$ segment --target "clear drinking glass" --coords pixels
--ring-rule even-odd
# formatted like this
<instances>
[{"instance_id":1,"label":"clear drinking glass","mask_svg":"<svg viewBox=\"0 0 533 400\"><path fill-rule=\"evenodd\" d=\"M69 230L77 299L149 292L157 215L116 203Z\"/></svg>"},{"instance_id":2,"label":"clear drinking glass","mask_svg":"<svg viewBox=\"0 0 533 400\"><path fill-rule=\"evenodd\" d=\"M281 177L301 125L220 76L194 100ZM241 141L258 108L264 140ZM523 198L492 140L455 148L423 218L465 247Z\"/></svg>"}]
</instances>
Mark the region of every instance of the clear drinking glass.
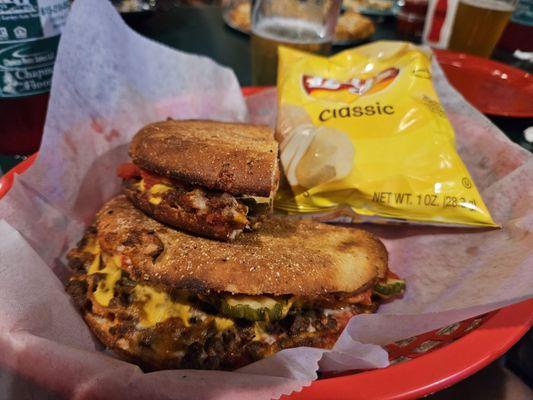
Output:
<instances>
[{"instance_id":1,"label":"clear drinking glass","mask_svg":"<svg viewBox=\"0 0 533 400\"><path fill-rule=\"evenodd\" d=\"M448 47L449 49L485 57L489 57L498 41L508 21L516 6L517 0L459 0Z\"/></svg>"},{"instance_id":2,"label":"clear drinking glass","mask_svg":"<svg viewBox=\"0 0 533 400\"><path fill-rule=\"evenodd\" d=\"M134 12L149 11L155 9L157 0L111 0L112 3L119 12L124 13Z\"/></svg>"},{"instance_id":3,"label":"clear drinking glass","mask_svg":"<svg viewBox=\"0 0 533 400\"><path fill-rule=\"evenodd\" d=\"M272 85L276 83L277 67L277 51L279 44L315 53L325 54L329 52L334 34L338 16L340 11L341 0L254 0L252 10L252 34L251 38L252 68L252 84L257 85Z\"/></svg>"}]
</instances>

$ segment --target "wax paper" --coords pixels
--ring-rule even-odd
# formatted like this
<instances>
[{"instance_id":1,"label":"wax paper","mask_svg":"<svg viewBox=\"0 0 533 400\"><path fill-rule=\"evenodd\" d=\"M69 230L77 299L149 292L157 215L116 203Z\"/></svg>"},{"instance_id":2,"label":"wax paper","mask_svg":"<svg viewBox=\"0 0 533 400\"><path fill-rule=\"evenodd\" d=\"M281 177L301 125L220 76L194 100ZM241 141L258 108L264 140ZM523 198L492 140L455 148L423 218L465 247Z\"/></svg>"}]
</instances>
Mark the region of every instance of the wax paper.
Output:
<instances>
[{"instance_id":1,"label":"wax paper","mask_svg":"<svg viewBox=\"0 0 533 400\"><path fill-rule=\"evenodd\" d=\"M533 161L531 155L512 143L450 87L434 65L436 86L457 133L457 146L496 221L503 225L501 230L467 230L424 227L362 226L380 236L390 252L390 268L408 281L405 298L383 306L377 314L354 317L332 351L306 348L289 349L233 372L179 370L144 373L136 366L118 359L94 338L62 287L68 275L63 254L76 242L100 205L119 191L120 180L115 176L115 167L127 159L126 146L133 134L145 123L166 118L200 118L272 122L275 115L275 94L271 90L248 99L249 116L234 74L206 58L180 53L152 42L129 30L106 0L76 0L60 44L42 147L36 162L26 173L17 177L11 190L0 203L0 397L16 399L62 397L78 399L114 398L217 399L268 399L298 390L314 381L319 364L323 370L387 367L387 353L379 346L525 299L533 293L533 262Z\"/></svg>"}]
</instances>

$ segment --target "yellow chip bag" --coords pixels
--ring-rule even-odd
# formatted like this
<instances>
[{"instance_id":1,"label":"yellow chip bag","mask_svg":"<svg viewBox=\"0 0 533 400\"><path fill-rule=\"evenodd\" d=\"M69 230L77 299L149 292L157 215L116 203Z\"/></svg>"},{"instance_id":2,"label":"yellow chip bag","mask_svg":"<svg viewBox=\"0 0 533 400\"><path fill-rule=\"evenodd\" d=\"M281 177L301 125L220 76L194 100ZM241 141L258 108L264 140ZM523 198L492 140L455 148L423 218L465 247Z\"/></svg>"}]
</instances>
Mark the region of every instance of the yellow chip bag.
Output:
<instances>
[{"instance_id":1,"label":"yellow chip bag","mask_svg":"<svg viewBox=\"0 0 533 400\"><path fill-rule=\"evenodd\" d=\"M280 144L280 156L286 181L278 193L275 204L278 210L296 214L317 214L328 219L347 215L351 221L379 220L479 226L496 226L466 168L455 149L454 133L432 84L429 56L416 46L401 42L377 42L348 50L327 58L284 47L279 48L278 89L278 116L276 136Z\"/></svg>"}]
</instances>

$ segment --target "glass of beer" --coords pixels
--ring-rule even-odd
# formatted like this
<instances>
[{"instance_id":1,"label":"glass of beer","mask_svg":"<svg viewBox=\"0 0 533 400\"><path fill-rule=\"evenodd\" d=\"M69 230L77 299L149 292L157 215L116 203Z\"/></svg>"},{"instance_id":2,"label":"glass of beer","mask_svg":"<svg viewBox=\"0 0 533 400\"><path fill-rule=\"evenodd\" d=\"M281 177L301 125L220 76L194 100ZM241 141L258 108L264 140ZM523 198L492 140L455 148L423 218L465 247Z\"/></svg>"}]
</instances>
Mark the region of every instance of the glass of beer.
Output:
<instances>
[{"instance_id":1,"label":"glass of beer","mask_svg":"<svg viewBox=\"0 0 533 400\"><path fill-rule=\"evenodd\" d=\"M251 47L252 59L252 83L259 86L276 84L277 68L277 51L279 44L315 53L327 54L330 50L341 5L341 0L256 0L253 2L251 19L252 23Z\"/></svg>"},{"instance_id":2,"label":"glass of beer","mask_svg":"<svg viewBox=\"0 0 533 400\"><path fill-rule=\"evenodd\" d=\"M469 53L483 57L489 57L498 41L516 5L517 0L459 0L448 48L452 50Z\"/></svg>"}]
</instances>

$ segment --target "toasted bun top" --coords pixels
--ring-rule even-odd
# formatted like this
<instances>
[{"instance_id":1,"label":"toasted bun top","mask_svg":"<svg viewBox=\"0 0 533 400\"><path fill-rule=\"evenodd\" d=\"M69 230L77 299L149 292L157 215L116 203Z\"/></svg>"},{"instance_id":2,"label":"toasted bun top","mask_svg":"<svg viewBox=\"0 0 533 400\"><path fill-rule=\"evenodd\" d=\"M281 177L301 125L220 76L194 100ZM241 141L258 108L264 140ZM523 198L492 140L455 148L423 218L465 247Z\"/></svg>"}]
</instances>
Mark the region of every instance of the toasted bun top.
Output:
<instances>
[{"instance_id":1,"label":"toasted bun top","mask_svg":"<svg viewBox=\"0 0 533 400\"><path fill-rule=\"evenodd\" d=\"M280 295L287 294L311 296L336 292L351 293L371 284L380 275L387 270L387 252L382 243L370 233L356 229L333 226L316 222L274 217L266 222L259 233L247 233L232 243L217 241L190 235L170 228L150 218L133 206L122 194L108 202L98 213L96 221L97 235L101 247L105 252L124 255L122 268L129 272L134 279L142 279L178 288L184 288L198 292L221 291L243 294L267 294Z\"/></svg>"},{"instance_id":2,"label":"toasted bun top","mask_svg":"<svg viewBox=\"0 0 533 400\"><path fill-rule=\"evenodd\" d=\"M197 120L169 120L150 124L141 129L134 137L130 145L129 152L135 164L160 175L213 189L220 190L237 195L245 194L268 197L276 190L279 176L277 156L279 148L273 136L273 131L267 126Z\"/></svg>"}]
</instances>

